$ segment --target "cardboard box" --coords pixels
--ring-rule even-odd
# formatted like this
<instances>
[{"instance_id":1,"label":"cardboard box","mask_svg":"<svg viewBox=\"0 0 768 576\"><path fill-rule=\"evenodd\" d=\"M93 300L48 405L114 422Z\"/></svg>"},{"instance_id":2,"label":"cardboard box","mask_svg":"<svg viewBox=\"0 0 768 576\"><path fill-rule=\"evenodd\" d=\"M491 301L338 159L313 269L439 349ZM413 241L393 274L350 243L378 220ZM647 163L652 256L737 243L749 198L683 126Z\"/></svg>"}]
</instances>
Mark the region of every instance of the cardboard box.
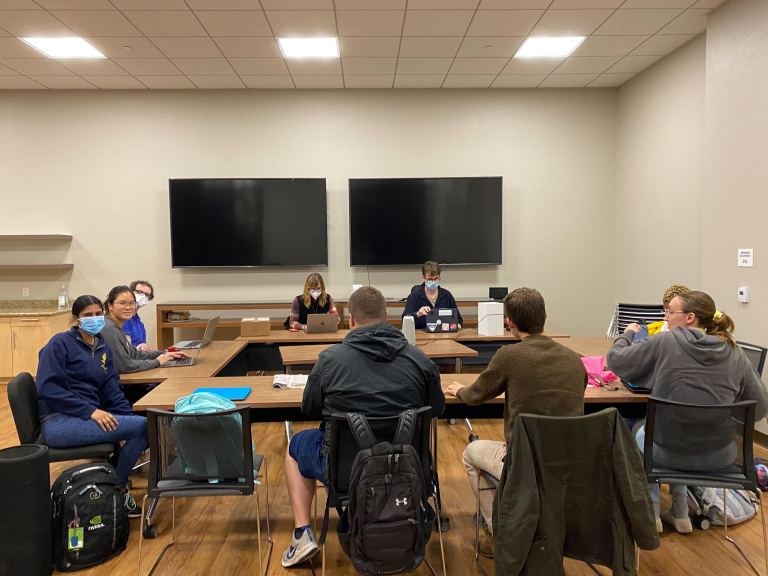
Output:
<instances>
[{"instance_id":1,"label":"cardboard box","mask_svg":"<svg viewBox=\"0 0 768 576\"><path fill-rule=\"evenodd\" d=\"M500 336L504 335L504 319L503 304L499 302L480 302L478 305L478 334L486 336Z\"/></svg>"},{"instance_id":2,"label":"cardboard box","mask_svg":"<svg viewBox=\"0 0 768 576\"><path fill-rule=\"evenodd\" d=\"M241 336L266 336L270 335L270 317L250 317L241 319Z\"/></svg>"}]
</instances>

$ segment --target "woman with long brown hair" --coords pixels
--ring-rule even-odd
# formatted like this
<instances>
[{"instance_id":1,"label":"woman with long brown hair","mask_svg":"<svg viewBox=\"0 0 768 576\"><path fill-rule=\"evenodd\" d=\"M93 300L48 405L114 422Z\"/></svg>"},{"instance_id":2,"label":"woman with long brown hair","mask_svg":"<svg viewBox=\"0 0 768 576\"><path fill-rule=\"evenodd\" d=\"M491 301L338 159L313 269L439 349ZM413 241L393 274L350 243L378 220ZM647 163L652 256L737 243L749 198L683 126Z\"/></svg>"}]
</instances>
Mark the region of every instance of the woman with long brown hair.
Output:
<instances>
[{"instance_id":1,"label":"woman with long brown hair","mask_svg":"<svg viewBox=\"0 0 768 576\"><path fill-rule=\"evenodd\" d=\"M307 316L310 314L336 314L337 310L331 296L327 293L324 281L321 275L313 272L308 275L304 287L303 293L295 297L292 304L291 312L284 324L288 329L295 330L306 330Z\"/></svg>"}]
</instances>

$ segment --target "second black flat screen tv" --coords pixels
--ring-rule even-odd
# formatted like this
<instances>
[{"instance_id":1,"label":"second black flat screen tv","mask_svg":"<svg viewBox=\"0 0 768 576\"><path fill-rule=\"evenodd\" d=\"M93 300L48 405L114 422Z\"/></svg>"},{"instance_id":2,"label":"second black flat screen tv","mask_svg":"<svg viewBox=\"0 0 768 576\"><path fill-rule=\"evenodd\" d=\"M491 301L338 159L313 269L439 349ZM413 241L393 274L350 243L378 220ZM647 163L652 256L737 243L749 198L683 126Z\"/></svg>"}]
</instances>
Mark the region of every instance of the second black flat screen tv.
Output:
<instances>
[{"instance_id":1,"label":"second black flat screen tv","mask_svg":"<svg viewBox=\"0 0 768 576\"><path fill-rule=\"evenodd\" d=\"M231 267L327 265L327 236L326 179L171 179L169 183L172 267Z\"/></svg>"},{"instance_id":2,"label":"second black flat screen tv","mask_svg":"<svg viewBox=\"0 0 768 576\"><path fill-rule=\"evenodd\" d=\"M352 266L403 265L420 264L427 260L434 260L446 264L501 264L502 228L502 177L468 177L454 178L349 179L350 261Z\"/></svg>"}]
</instances>

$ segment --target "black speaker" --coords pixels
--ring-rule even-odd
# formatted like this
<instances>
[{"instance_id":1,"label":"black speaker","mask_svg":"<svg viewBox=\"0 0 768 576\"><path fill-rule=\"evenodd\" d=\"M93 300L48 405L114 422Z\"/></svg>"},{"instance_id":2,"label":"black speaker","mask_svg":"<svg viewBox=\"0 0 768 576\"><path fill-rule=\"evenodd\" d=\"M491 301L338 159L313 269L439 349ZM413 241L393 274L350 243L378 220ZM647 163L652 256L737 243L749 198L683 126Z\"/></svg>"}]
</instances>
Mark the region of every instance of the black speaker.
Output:
<instances>
[{"instance_id":1,"label":"black speaker","mask_svg":"<svg viewBox=\"0 0 768 576\"><path fill-rule=\"evenodd\" d=\"M508 291L508 287L489 287L489 298L497 300L503 300L506 295L507 295Z\"/></svg>"}]
</instances>

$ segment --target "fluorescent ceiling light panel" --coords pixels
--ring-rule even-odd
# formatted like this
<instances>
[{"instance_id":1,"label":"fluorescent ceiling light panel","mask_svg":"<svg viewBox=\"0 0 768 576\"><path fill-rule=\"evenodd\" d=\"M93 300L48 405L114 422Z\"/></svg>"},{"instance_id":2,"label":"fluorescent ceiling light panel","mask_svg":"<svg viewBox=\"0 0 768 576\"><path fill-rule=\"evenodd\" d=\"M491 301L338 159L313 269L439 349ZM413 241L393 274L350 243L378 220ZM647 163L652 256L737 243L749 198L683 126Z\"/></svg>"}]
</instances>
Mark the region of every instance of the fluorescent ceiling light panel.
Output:
<instances>
[{"instance_id":1,"label":"fluorescent ceiling light panel","mask_svg":"<svg viewBox=\"0 0 768 576\"><path fill-rule=\"evenodd\" d=\"M339 58L339 52L338 41L336 37L313 38L281 38L278 38L280 47L285 58Z\"/></svg>"},{"instance_id":2,"label":"fluorescent ceiling light panel","mask_svg":"<svg viewBox=\"0 0 768 576\"><path fill-rule=\"evenodd\" d=\"M569 36L567 37L531 37L527 38L515 54L514 58L561 58L569 56L587 38L584 36Z\"/></svg>"},{"instance_id":3,"label":"fluorescent ceiling light panel","mask_svg":"<svg viewBox=\"0 0 768 576\"><path fill-rule=\"evenodd\" d=\"M32 37L21 38L19 39L51 58L103 59L107 57L97 50L91 45L80 37L62 37L54 38Z\"/></svg>"}]
</instances>

